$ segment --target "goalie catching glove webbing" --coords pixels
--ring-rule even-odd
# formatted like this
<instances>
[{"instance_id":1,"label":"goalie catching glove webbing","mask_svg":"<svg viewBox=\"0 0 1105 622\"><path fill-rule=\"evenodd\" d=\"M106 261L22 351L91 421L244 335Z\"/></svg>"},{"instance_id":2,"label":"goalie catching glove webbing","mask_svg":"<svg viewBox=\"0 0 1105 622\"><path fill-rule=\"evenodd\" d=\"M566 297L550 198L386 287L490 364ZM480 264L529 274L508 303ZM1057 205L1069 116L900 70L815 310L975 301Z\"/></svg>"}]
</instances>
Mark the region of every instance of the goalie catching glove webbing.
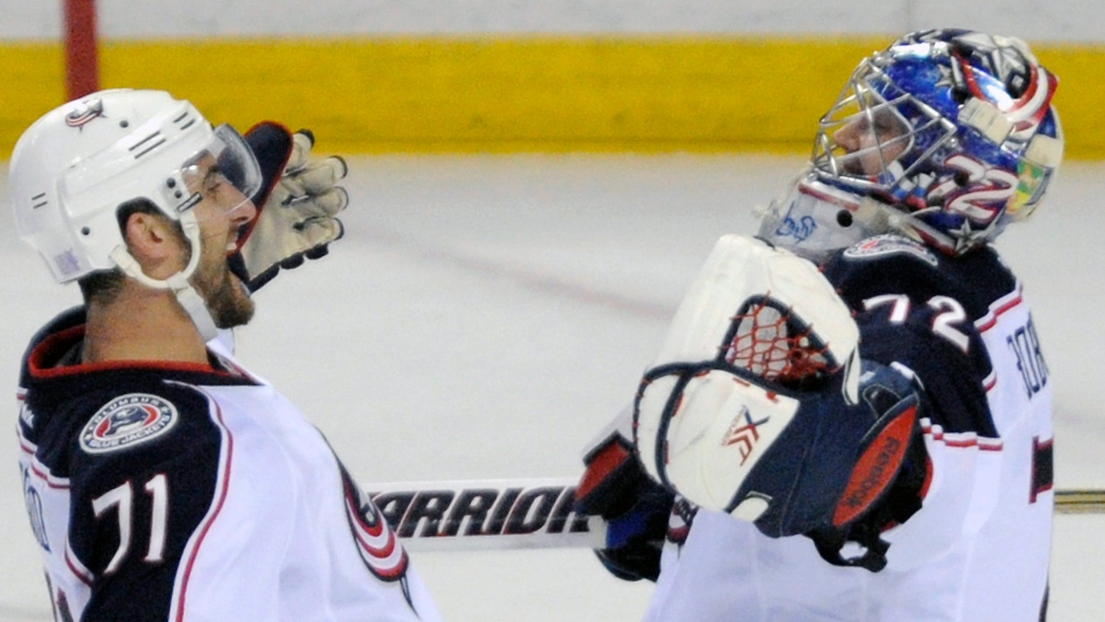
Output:
<instances>
[{"instance_id":1,"label":"goalie catching glove webbing","mask_svg":"<svg viewBox=\"0 0 1105 622\"><path fill-rule=\"evenodd\" d=\"M771 538L801 534L813 536L823 557L831 562L877 570L884 566L886 545L878 537L879 530L891 521L906 519L920 504L879 512L893 488L906 485L915 501L920 488L913 463L925 461L919 431L920 397L907 377L888 367L859 361L859 332L850 311L812 263L756 239L728 235L720 240L677 312L658 360L642 379L634 410L634 443L648 474L700 507L721 511L753 524ZM847 561L839 556L840 545L856 538L868 549L862 558ZM883 524L869 525L872 515Z\"/></svg>"},{"instance_id":2,"label":"goalie catching glove webbing","mask_svg":"<svg viewBox=\"0 0 1105 622\"><path fill-rule=\"evenodd\" d=\"M343 223L336 217L349 203L347 191L338 184L348 173L348 167L342 157L310 158L315 136L308 130L300 130L293 134L280 124L264 121L253 127L245 136L257 159L264 177L263 189L253 198L258 212L255 218L244 226L238 241L239 251L231 259L231 267L246 283L251 291L255 291L277 275L280 269L290 269L301 265L305 259L315 259L326 255L330 243L340 238L344 232Z\"/></svg>"}]
</instances>

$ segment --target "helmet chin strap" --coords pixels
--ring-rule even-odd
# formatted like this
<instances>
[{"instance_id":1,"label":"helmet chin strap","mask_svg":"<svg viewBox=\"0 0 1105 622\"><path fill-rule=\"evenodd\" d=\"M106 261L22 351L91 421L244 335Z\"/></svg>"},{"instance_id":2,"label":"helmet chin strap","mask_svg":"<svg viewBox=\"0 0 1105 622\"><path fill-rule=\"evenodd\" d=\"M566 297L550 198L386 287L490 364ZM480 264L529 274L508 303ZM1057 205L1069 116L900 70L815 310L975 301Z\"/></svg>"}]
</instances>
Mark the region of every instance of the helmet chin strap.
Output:
<instances>
[{"instance_id":1,"label":"helmet chin strap","mask_svg":"<svg viewBox=\"0 0 1105 622\"><path fill-rule=\"evenodd\" d=\"M201 246L199 225L194 213L189 210L182 213L179 220L192 249L191 257L185 269L163 280L154 279L145 274L139 264L122 245L116 247L111 253L112 258L124 273L146 286L155 289L167 289L172 291L176 299L190 317L205 342L217 337L218 330L203 298L188 281L198 266L201 253Z\"/></svg>"}]
</instances>

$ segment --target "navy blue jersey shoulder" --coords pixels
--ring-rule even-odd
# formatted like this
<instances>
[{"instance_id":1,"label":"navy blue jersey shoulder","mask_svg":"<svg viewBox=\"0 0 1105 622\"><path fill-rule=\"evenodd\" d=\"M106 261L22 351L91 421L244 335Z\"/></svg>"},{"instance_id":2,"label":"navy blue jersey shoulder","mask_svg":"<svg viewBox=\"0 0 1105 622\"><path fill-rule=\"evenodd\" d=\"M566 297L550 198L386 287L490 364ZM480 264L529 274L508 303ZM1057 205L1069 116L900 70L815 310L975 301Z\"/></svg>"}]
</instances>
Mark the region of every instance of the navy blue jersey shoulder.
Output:
<instances>
[{"instance_id":1,"label":"navy blue jersey shoulder","mask_svg":"<svg viewBox=\"0 0 1105 622\"><path fill-rule=\"evenodd\" d=\"M253 380L235 373L196 365L150 364L120 364L80 365L80 349L83 339L85 312L84 307L76 307L60 314L33 337L23 357L20 375L20 386L23 391L24 409L19 423L24 437L39 448L38 459L54 470L55 476L68 477L67 460L59 455L56 460L51 457L53 453L64 454L69 450L60 440L70 436L71 428L83 425L95 410L117 397L139 390L157 392L171 382L195 385L254 385Z\"/></svg>"},{"instance_id":2,"label":"navy blue jersey shoulder","mask_svg":"<svg viewBox=\"0 0 1105 622\"><path fill-rule=\"evenodd\" d=\"M860 356L887 365L897 362L911 369L920 378L932 405L931 419L949 432L973 432L990 438L997 435L986 397L986 380L992 372L991 360L976 324L989 313L996 301L1016 291L1018 282L993 249L985 247L957 258L939 254L918 243L896 235L885 235L867 239L834 255L822 269L848 306L856 312L861 332Z\"/></svg>"},{"instance_id":3,"label":"navy blue jersey shoulder","mask_svg":"<svg viewBox=\"0 0 1105 622\"><path fill-rule=\"evenodd\" d=\"M87 399L73 400L66 413L71 418L64 443L68 458L70 501L69 547L93 576L92 591L83 620L168 619L174 583L189 540L218 501L217 484L224 440L205 396L190 385L180 385L149 374L127 374L113 380L113 387L97 387ZM121 543L119 514L125 511L132 526L126 543Z\"/></svg>"},{"instance_id":4,"label":"navy blue jersey shoulder","mask_svg":"<svg viewBox=\"0 0 1105 622\"><path fill-rule=\"evenodd\" d=\"M203 366L134 363L82 365L79 355L84 323L83 309L64 312L34 337L24 359L21 379L25 403L20 422L22 436L35 446L35 458L53 477L68 481L70 501L68 545L88 573L92 594L83 620L143 619L167 619L175 575L188 541L215 501L223 437L202 386L255 384L249 378ZM121 542L120 511L132 526L128 542Z\"/></svg>"},{"instance_id":5,"label":"navy blue jersey shoulder","mask_svg":"<svg viewBox=\"0 0 1105 622\"><path fill-rule=\"evenodd\" d=\"M938 253L906 238L895 235L883 235L868 239L835 254L824 266L826 276L842 293L842 297L853 308L864 299L887 293L902 293L922 302L938 295L949 296L960 301L973 321L987 315L994 301L1014 291L1018 285L1016 279L991 247L983 247L962 256L953 257Z\"/></svg>"}]
</instances>

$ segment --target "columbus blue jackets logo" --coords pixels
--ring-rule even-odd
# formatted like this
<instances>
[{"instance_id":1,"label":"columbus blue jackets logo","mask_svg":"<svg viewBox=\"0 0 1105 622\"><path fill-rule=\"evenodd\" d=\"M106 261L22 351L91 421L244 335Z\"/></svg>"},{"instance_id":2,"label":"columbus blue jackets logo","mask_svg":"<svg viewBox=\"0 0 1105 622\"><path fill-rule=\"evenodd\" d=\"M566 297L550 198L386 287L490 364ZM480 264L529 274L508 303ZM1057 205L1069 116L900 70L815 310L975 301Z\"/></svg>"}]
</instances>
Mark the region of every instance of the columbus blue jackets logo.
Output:
<instances>
[{"instance_id":1,"label":"columbus blue jackets logo","mask_svg":"<svg viewBox=\"0 0 1105 622\"><path fill-rule=\"evenodd\" d=\"M122 396L113 400L99 409L82 430L80 437L80 444L83 450L89 453L100 453L128 448L146 442L164 434L174 426L179 417L176 407L169 402L155 395L135 393Z\"/></svg>"},{"instance_id":2,"label":"columbus blue jackets logo","mask_svg":"<svg viewBox=\"0 0 1105 622\"><path fill-rule=\"evenodd\" d=\"M103 116L103 103L99 98L93 100L79 103L75 109L65 116L65 123L70 127L79 128L99 117Z\"/></svg>"},{"instance_id":3,"label":"columbus blue jackets logo","mask_svg":"<svg viewBox=\"0 0 1105 622\"><path fill-rule=\"evenodd\" d=\"M936 256L923 245L907 238L893 234L882 234L863 240L844 251L843 256L850 259L867 259L896 254L906 254L911 255L935 267L938 263Z\"/></svg>"}]
</instances>

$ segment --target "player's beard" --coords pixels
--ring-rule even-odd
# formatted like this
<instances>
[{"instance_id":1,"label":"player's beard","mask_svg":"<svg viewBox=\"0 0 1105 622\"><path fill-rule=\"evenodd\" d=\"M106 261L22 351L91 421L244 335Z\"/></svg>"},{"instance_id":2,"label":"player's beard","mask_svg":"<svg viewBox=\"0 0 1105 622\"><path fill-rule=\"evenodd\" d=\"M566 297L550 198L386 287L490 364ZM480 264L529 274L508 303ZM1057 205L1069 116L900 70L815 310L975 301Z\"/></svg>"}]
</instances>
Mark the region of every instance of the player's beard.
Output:
<instances>
[{"instance_id":1,"label":"player's beard","mask_svg":"<svg viewBox=\"0 0 1105 622\"><path fill-rule=\"evenodd\" d=\"M216 326L222 329L227 329L247 324L251 319L255 310L255 305L240 280L229 271L224 265L216 284L212 287L212 291L201 291Z\"/></svg>"},{"instance_id":2,"label":"player's beard","mask_svg":"<svg viewBox=\"0 0 1105 622\"><path fill-rule=\"evenodd\" d=\"M242 281L230 272L225 256L216 251L202 261L191 281L196 290L203 298L216 326L221 329L227 329L247 324L251 319L255 310L255 305Z\"/></svg>"}]
</instances>

